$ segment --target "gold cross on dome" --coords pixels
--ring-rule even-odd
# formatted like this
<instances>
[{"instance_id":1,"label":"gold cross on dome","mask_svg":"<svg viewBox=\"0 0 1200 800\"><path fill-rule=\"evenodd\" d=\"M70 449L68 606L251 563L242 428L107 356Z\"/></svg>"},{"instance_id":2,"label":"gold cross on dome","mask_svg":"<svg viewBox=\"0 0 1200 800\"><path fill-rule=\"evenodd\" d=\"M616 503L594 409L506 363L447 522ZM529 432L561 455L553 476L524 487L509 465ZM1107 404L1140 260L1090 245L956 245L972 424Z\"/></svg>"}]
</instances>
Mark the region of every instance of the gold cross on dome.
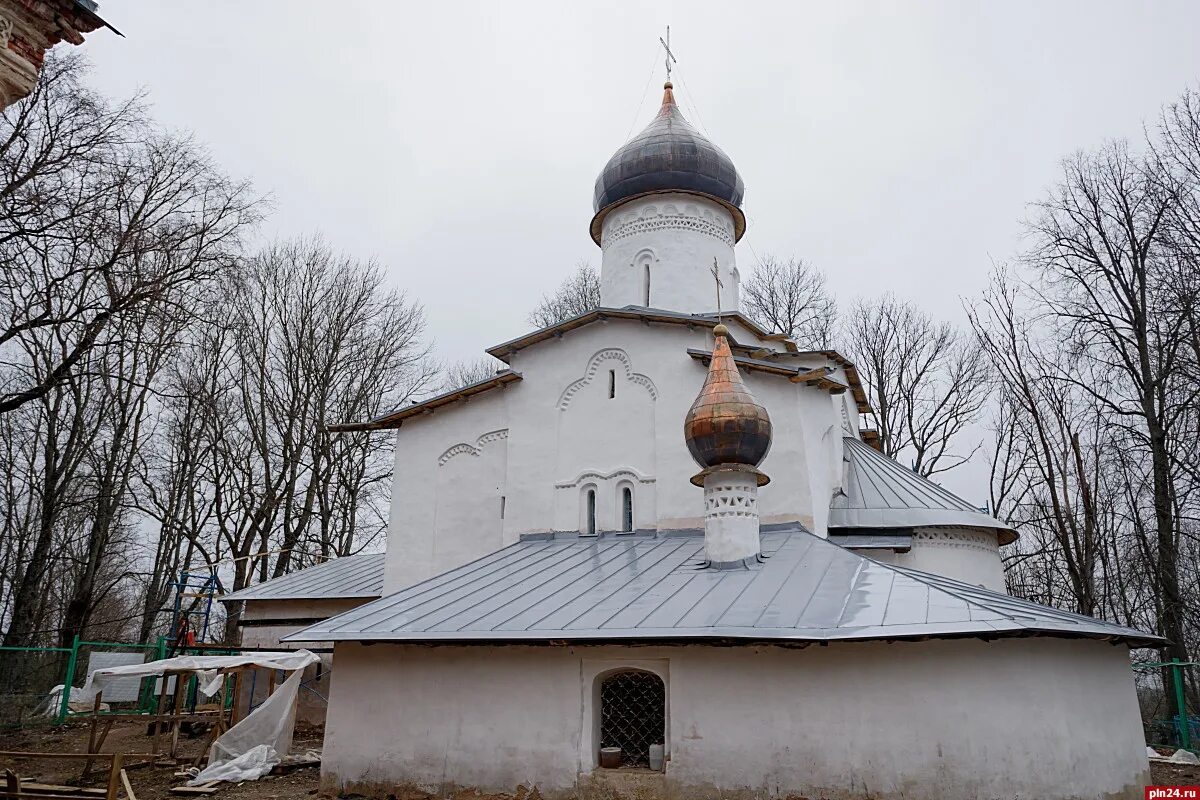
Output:
<instances>
[{"instance_id":1,"label":"gold cross on dome","mask_svg":"<svg viewBox=\"0 0 1200 800\"><path fill-rule=\"evenodd\" d=\"M660 43L664 49L666 55L665 59L666 75L667 82L670 78L673 65L677 60L670 49L670 29L668 24L666 31L666 38L659 37Z\"/></svg>"}]
</instances>

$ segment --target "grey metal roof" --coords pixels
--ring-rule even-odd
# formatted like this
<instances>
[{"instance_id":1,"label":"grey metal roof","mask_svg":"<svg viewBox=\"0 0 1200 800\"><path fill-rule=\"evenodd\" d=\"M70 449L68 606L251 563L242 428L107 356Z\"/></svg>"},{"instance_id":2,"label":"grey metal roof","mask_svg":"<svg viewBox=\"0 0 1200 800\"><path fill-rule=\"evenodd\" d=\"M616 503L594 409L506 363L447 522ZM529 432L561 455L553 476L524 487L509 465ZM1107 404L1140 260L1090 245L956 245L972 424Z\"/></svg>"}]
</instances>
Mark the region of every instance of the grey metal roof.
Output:
<instances>
[{"instance_id":1,"label":"grey metal roof","mask_svg":"<svg viewBox=\"0 0 1200 800\"><path fill-rule=\"evenodd\" d=\"M341 598L379 598L383 592L383 578L386 553L372 553L341 557L245 588L219 598L221 602L252 600L324 599Z\"/></svg>"},{"instance_id":2,"label":"grey metal roof","mask_svg":"<svg viewBox=\"0 0 1200 800\"><path fill-rule=\"evenodd\" d=\"M876 562L799 529L762 533L763 561L743 569L703 569L703 536L641 533L582 538L575 534L520 541L474 562L289 635L284 641L498 642L752 640L821 641L932 637L1050 635L1116 639L1141 644L1158 640L1150 635L941 578Z\"/></svg>"},{"instance_id":3,"label":"grey metal roof","mask_svg":"<svg viewBox=\"0 0 1200 800\"><path fill-rule=\"evenodd\" d=\"M844 492L831 501L828 526L831 530L841 528L909 528L939 526L951 526L995 529L999 532L1001 545L1016 540L1016 533L1009 525L987 514L933 482L902 465L854 437L844 437L844 458L847 463Z\"/></svg>"},{"instance_id":4,"label":"grey metal roof","mask_svg":"<svg viewBox=\"0 0 1200 800\"><path fill-rule=\"evenodd\" d=\"M869 529L863 532L850 532L846 529L839 529L835 532L829 532L828 541L851 550L858 549L890 549L898 551L907 551L911 549L912 543L912 533L889 532L881 533Z\"/></svg>"}]
</instances>

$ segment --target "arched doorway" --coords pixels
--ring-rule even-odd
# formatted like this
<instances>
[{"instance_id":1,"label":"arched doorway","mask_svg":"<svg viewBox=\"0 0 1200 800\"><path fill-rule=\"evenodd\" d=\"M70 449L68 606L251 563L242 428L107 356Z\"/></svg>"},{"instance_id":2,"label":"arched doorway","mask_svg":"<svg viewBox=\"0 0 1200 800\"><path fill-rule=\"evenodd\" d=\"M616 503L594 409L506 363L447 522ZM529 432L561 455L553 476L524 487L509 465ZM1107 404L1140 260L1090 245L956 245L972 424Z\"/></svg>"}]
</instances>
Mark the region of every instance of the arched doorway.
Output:
<instances>
[{"instance_id":1,"label":"arched doorway","mask_svg":"<svg viewBox=\"0 0 1200 800\"><path fill-rule=\"evenodd\" d=\"M653 673L637 670L626 670L611 674L603 679L600 689L600 747L620 747L622 752L622 766L649 767L649 749L651 745L665 743L665 687L662 679Z\"/></svg>"}]
</instances>

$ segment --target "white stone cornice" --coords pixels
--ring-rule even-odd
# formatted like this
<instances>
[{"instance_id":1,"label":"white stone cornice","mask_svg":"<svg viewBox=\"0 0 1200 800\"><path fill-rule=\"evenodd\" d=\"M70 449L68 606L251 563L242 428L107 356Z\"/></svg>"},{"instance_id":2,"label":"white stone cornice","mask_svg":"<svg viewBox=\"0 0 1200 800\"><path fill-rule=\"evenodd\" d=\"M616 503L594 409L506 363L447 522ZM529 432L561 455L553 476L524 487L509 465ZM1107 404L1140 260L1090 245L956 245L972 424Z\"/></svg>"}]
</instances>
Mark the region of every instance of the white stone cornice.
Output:
<instances>
[{"instance_id":1,"label":"white stone cornice","mask_svg":"<svg viewBox=\"0 0 1200 800\"><path fill-rule=\"evenodd\" d=\"M697 232L711 237L730 247L734 246L734 233L730 223L708 209L697 204L669 202L645 205L629 211L612 215L604 227L601 244L602 249L621 240L641 233L673 230Z\"/></svg>"}]
</instances>

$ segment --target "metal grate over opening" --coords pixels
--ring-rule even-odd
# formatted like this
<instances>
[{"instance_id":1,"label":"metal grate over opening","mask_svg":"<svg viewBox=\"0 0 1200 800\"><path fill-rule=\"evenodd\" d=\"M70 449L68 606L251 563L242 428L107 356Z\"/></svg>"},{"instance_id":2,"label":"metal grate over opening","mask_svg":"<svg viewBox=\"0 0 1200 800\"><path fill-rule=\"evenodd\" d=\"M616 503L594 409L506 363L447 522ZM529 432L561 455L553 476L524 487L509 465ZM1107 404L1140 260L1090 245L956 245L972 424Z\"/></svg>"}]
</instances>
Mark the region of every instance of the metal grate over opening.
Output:
<instances>
[{"instance_id":1,"label":"metal grate over opening","mask_svg":"<svg viewBox=\"0 0 1200 800\"><path fill-rule=\"evenodd\" d=\"M611 675L602 682L600 695L601 717L601 747L620 747L622 752L622 765L649 767L649 745L663 743L665 730L665 688L661 679L654 674L637 671L625 671Z\"/></svg>"}]
</instances>

